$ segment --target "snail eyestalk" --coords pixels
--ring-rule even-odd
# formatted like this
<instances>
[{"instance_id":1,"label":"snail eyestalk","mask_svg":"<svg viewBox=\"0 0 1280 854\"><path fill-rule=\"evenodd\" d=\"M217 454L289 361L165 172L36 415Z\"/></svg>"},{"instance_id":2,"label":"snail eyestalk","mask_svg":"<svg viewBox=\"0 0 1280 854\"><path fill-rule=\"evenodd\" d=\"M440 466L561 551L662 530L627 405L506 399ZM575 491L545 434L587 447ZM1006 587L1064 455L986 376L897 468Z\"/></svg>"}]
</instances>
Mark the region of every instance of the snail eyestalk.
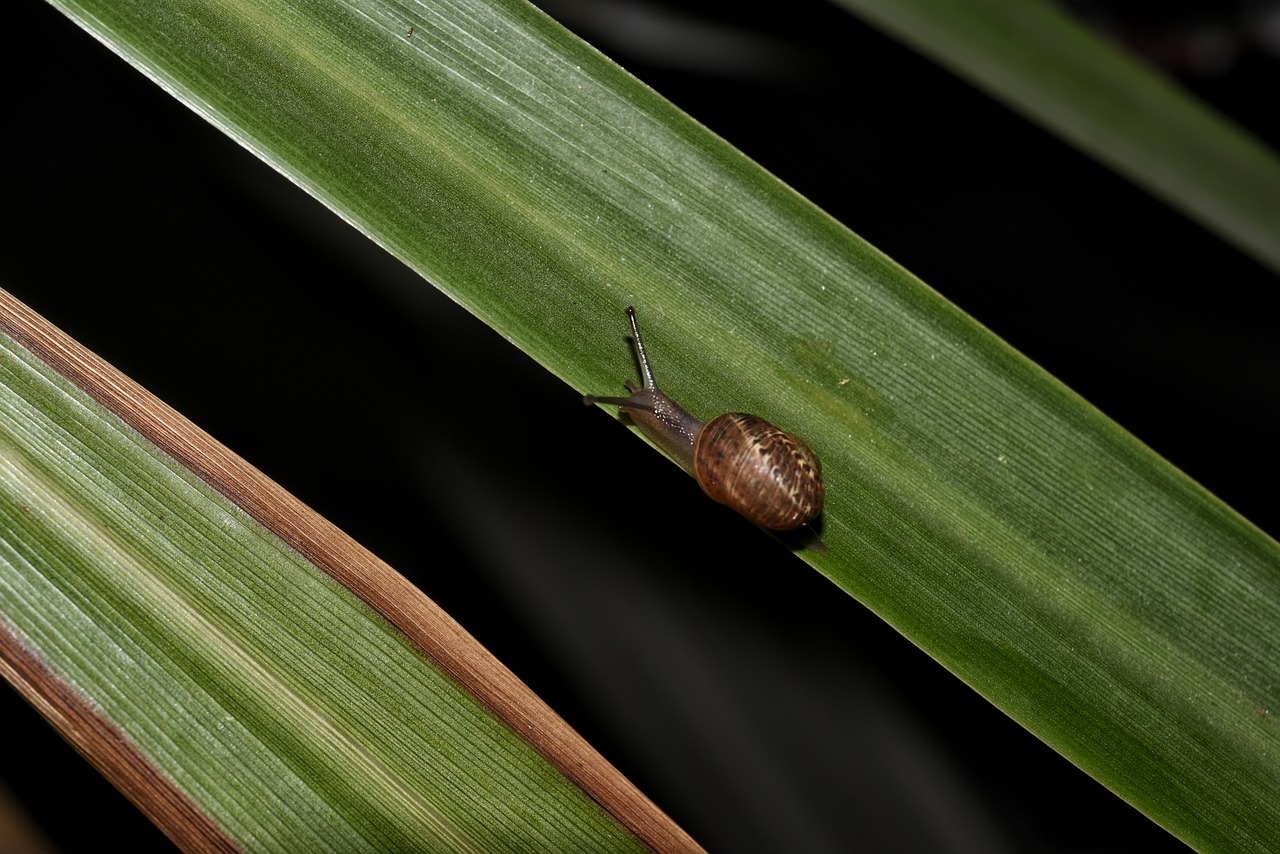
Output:
<instances>
[{"instance_id":1,"label":"snail eyestalk","mask_svg":"<svg viewBox=\"0 0 1280 854\"><path fill-rule=\"evenodd\" d=\"M645 390L657 391L657 385L646 353L638 326L634 307L628 307L626 311L632 328L634 345L641 370L642 386ZM628 381L627 385L630 390L636 391Z\"/></svg>"}]
</instances>

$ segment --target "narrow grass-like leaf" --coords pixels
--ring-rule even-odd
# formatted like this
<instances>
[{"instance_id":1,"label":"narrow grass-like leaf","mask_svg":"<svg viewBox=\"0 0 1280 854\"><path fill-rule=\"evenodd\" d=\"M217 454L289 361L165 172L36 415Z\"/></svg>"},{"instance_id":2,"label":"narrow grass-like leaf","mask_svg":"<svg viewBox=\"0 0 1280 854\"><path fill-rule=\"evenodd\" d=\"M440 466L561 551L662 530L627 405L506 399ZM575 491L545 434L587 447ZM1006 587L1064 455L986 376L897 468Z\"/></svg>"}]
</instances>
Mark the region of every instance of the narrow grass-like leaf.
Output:
<instances>
[{"instance_id":1,"label":"narrow grass-like leaf","mask_svg":"<svg viewBox=\"0 0 1280 854\"><path fill-rule=\"evenodd\" d=\"M515 2L387 3L155 2L136 9L100 0L58 5L176 94L312 192L579 390L606 393L634 370L620 330L624 305L637 304L668 390L700 416L737 408L757 412L806 437L822 457L829 485L824 554L806 554L809 561L1051 745L1179 835L1208 850L1265 850L1279 834L1277 736L1270 714L1280 701L1273 664L1280 649L1280 555L1277 545L918 281L533 9Z\"/></svg>"},{"instance_id":2,"label":"narrow grass-like leaf","mask_svg":"<svg viewBox=\"0 0 1280 854\"><path fill-rule=\"evenodd\" d=\"M657 848L696 848L665 822L499 665L402 579L225 450L0 292L0 644L0 670L184 848L212 850L441 850L480 851L649 850L618 818L629 823Z\"/></svg>"},{"instance_id":3,"label":"narrow grass-like leaf","mask_svg":"<svg viewBox=\"0 0 1280 854\"><path fill-rule=\"evenodd\" d=\"M954 3L935 0L835 0L994 95L1126 176L1267 265L1280 272L1280 228L1276 202L1280 197L1280 160L1263 143L1184 92L1168 79L1100 39L1062 8L1044 0L1007 0Z\"/></svg>"}]
</instances>

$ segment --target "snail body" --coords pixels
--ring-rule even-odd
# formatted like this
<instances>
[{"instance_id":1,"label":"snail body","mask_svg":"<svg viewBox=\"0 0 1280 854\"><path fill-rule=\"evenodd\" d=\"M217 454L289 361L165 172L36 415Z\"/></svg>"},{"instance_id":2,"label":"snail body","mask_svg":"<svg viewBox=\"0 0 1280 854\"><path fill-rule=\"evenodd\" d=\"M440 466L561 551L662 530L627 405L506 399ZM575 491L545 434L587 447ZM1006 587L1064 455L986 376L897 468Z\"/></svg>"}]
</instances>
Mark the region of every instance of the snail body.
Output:
<instances>
[{"instance_id":1,"label":"snail body","mask_svg":"<svg viewBox=\"0 0 1280 854\"><path fill-rule=\"evenodd\" d=\"M754 415L743 413L725 413L704 424L663 393L655 382L638 327L633 307L627 310L633 333L633 341L641 371L642 385L625 380L630 397L584 397L585 404L605 403L620 406L644 434L692 474L709 497L730 507L761 527L781 531L795 530L813 522L821 513L825 494L819 459L803 440Z\"/></svg>"}]
</instances>

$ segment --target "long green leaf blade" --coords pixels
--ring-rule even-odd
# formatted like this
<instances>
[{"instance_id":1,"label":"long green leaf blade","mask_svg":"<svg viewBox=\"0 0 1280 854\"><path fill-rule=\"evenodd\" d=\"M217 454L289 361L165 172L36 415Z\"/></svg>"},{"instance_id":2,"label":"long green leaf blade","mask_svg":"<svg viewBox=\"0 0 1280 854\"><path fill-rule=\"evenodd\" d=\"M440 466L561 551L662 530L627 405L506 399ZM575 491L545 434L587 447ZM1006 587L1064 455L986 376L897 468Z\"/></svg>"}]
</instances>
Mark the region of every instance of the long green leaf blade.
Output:
<instances>
[{"instance_id":1,"label":"long green leaf blade","mask_svg":"<svg viewBox=\"0 0 1280 854\"><path fill-rule=\"evenodd\" d=\"M1113 168L1275 270L1280 271L1280 230L1276 199L1280 199L1280 160L1263 143L1178 89L1172 82L1098 38L1061 8L1043 0L1005 0L958 3L919 0L836 0L999 98Z\"/></svg>"},{"instance_id":2,"label":"long green leaf blade","mask_svg":"<svg viewBox=\"0 0 1280 854\"><path fill-rule=\"evenodd\" d=\"M22 311L0 294L0 639L0 668L12 677L18 661L33 653L93 711L190 802L201 816L164 827L178 841L225 842L245 850L315 851L404 850L497 851L650 850L434 662L428 662L403 633L296 550L37 357L24 343ZM207 820L218 828L204 836L190 828Z\"/></svg>"}]
</instances>

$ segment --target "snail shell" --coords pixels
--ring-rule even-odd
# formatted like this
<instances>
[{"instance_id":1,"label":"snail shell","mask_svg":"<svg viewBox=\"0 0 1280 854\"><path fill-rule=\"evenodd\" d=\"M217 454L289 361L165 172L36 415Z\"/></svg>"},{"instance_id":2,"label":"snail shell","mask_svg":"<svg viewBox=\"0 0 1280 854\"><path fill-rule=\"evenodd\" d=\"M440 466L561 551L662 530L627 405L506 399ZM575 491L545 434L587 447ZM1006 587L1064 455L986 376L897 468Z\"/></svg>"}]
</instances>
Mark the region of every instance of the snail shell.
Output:
<instances>
[{"instance_id":1,"label":"snail shell","mask_svg":"<svg viewBox=\"0 0 1280 854\"><path fill-rule=\"evenodd\" d=\"M627 380L630 397L584 397L585 404L606 403L620 406L646 435L693 474L707 494L764 528L781 531L791 531L809 524L821 514L825 495L819 459L803 440L752 414L725 413L704 424L677 404L657 387L643 344L633 308L627 308L643 382L640 387Z\"/></svg>"},{"instance_id":2,"label":"snail shell","mask_svg":"<svg viewBox=\"0 0 1280 854\"><path fill-rule=\"evenodd\" d=\"M713 419L704 426L696 439L693 456L695 477L706 493L715 500L730 507L761 527L782 531L792 530L809 524L821 513L825 495L819 459L803 440L754 415L742 413L726 413Z\"/></svg>"}]
</instances>

